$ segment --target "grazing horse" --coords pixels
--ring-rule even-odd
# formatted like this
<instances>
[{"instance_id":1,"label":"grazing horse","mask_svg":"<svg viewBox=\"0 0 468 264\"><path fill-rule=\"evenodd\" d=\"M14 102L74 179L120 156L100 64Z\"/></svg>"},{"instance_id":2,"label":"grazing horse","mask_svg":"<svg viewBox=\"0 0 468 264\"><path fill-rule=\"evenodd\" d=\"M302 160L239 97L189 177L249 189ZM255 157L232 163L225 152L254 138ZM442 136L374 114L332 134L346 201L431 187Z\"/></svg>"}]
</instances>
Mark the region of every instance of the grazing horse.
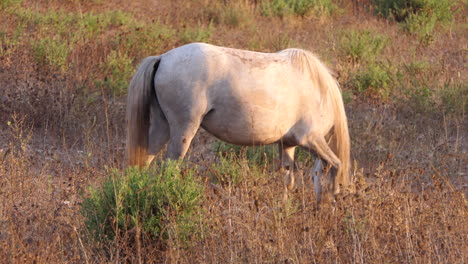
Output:
<instances>
[{"instance_id":1,"label":"grazing horse","mask_svg":"<svg viewBox=\"0 0 468 264\"><path fill-rule=\"evenodd\" d=\"M320 197L321 159L334 169L331 182L333 192L338 194L340 185L347 186L349 181L350 145L346 114L339 87L326 66L311 52L300 49L288 49L274 53L263 53L222 47L201 43L192 43L173 49L162 55L147 57L141 64L130 82L127 103L127 146L129 165L147 166L168 142L166 158L179 159L184 157L196 133L200 126L219 139L237 145L261 145L277 143L279 147L280 167L285 174L285 194L294 187L294 152L297 145L317 155L313 173L317 196Z\"/></svg>"}]
</instances>

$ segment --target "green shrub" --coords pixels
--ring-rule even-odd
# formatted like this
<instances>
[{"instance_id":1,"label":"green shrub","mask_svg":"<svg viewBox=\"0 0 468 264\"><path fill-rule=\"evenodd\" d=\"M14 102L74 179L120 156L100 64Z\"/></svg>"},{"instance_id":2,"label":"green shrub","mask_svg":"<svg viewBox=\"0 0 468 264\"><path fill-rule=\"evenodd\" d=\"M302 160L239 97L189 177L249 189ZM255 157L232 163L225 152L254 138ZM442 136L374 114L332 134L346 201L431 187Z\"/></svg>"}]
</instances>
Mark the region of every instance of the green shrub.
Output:
<instances>
[{"instance_id":1,"label":"green shrub","mask_svg":"<svg viewBox=\"0 0 468 264\"><path fill-rule=\"evenodd\" d=\"M345 31L341 40L341 46L345 56L349 58L353 63L368 62L372 63L376 61L380 52L383 50L389 41L389 38L385 36L366 30L362 31L354 30Z\"/></svg>"},{"instance_id":2,"label":"green shrub","mask_svg":"<svg viewBox=\"0 0 468 264\"><path fill-rule=\"evenodd\" d=\"M375 11L379 14L383 15L385 17L392 18L399 22L404 21L408 16L410 12L417 11L411 6L415 4L411 1L405 0L373 0L375 7Z\"/></svg>"},{"instance_id":3,"label":"green shrub","mask_svg":"<svg viewBox=\"0 0 468 264\"><path fill-rule=\"evenodd\" d=\"M410 32L418 35L422 41L427 42L431 41L433 32L433 30L437 24L446 24L453 21L454 13L452 10L454 5L457 1L447 0L374 0L375 8L376 12L386 17L394 19L399 22L403 23L403 27Z\"/></svg>"},{"instance_id":4,"label":"green shrub","mask_svg":"<svg viewBox=\"0 0 468 264\"><path fill-rule=\"evenodd\" d=\"M240 9L228 8L223 13L223 20L224 24L228 25L232 27L239 27L242 23L244 20L244 18L245 14Z\"/></svg>"},{"instance_id":5,"label":"green shrub","mask_svg":"<svg viewBox=\"0 0 468 264\"><path fill-rule=\"evenodd\" d=\"M218 23L222 22L224 24L234 28L245 28L249 26L253 27L255 23L253 13L245 7L238 3L230 3L229 4L221 7L216 10L221 14L217 15L218 16L212 15L216 18L217 16Z\"/></svg>"},{"instance_id":6,"label":"green shrub","mask_svg":"<svg viewBox=\"0 0 468 264\"><path fill-rule=\"evenodd\" d=\"M61 10L55 10L51 9L46 12L42 12L31 9L25 9L18 9L15 13L21 22L27 24L29 28L33 28L39 37L46 36L51 36L58 37L66 39L70 39L77 33L79 33L78 28L78 23L79 19L78 15Z\"/></svg>"},{"instance_id":7,"label":"green shrub","mask_svg":"<svg viewBox=\"0 0 468 264\"><path fill-rule=\"evenodd\" d=\"M268 44L272 51L278 51L286 49L292 46L292 40L287 33L280 32L282 33L272 36L272 38Z\"/></svg>"},{"instance_id":8,"label":"green shrub","mask_svg":"<svg viewBox=\"0 0 468 264\"><path fill-rule=\"evenodd\" d=\"M0 0L0 10L3 9L7 9L7 8L21 4L22 0Z\"/></svg>"},{"instance_id":9,"label":"green shrub","mask_svg":"<svg viewBox=\"0 0 468 264\"><path fill-rule=\"evenodd\" d=\"M352 101L353 97L353 93L351 91L347 90L342 90L342 94L343 102L346 104L350 103Z\"/></svg>"},{"instance_id":10,"label":"green shrub","mask_svg":"<svg viewBox=\"0 0 468 264\"><path fill-rule=\"evenodd\" d=\"M234 145L220 141L216 141L213 146L214 152L220 155L218 156L229 157L240 160L244 159L248 161L250 165L254 166L256 165L265 166L269 164L277 155L277 145L271 145L257 146L247 147Z\"/></svg>"},{"instance_id":11,"label":"green shrub","mask_svg":"<svg viewBox=\"0 0 468 264\"><path fill-rule=\"evenodd\" d=\"M20 31L20 27L17 27L14 33L12 34L9 33L0 29L0 57L4 57L8 56L14 52L16 48L20 43L19 39Z\"/></svg>"},{"instance_id":12,"label":"green shrub","mask_svg":"<svg viewBox=\"0 0 468 264\"><path fill-rule=\"evenodd\" d=\"M212 22L210 22L208 26L203 26L200 24L196 27L190 28L192 27L186 28L187 29L181 31L179 37L181 42L184 44L195 42L209 42L214 32L214 26Z\"/></svg>"},{"instance_id":13,"label":"green shrub","mask_svg":"<svg viewBox=\"0 0 468 264\"><path fill-rule=\"evenodd\" d=\"M433 41L434 39L433 35L433 31L436 25L437 20L436 17L427 13L417 13L413 14L410 14L406 20L403 24L403 28L409 32L417 35L422 44L427 44Z\"/></svg>"},{"instance_id":14,"label":"green shrub","mask_svg":"<svg viewBox=\"0 0 468 264\"><path fill-rule=\"evenodd\" d=\"M109 10L104 13L105 25L121 26L125 26L131 28L144 26L144 23L141 22L136 19L135 18L131 13L127 13L123 11L119 10Z\"/></svg>"},{"instance_id":15,"label":"green shrub","mask_svg":"<svg viewBox=\"0 0 468 264\"><path fill-rule=\"evenodd\" d=\"M225 187L230 186L237 186L248 181L261 179L267 177L270 173L276 169L276 164L272 162L277 152L276 149L277 149L276 145L256 146L250 147L238 146L220 141L216 141L213 146L215 152L217 161L211 165L209 170L213 181Z\"/></svg>"},{"instance_id":16,"label":"green shrub","mask_svg":"<svg viewBox=\"0 0 468 264\"><path fill-rule=\"evenodd\" d=\"M232 163L238 163L241 161L247 161L249 168L257 167L265 169L276 170L277 166L273 160L278 159L278 145L276 144L256 146L239 146L223 142L218 140L213 145L213 150L220 157L224 157L234 162ZM296 162L310 162L310 163L314 160L311 154L307 151L297 146L295 153L295 158Z\"/></svg>"},{"instance_id":17,"label":"green shrub","mask_svg":"<svg viewBox=\"0 0 468 264\"><path fill-rule=\"evenodd\" d=\"M50 66L50 67L61 72L65 72L68 68L67 59L72 49L69 43L65 40L57 36L53 37L48 37L48 36L37 40L32 43L35 58L39 63Z\"/></svg>"},{"instance_id":18,"label":"green shrub","mask_svg":"<svg viewBox=\"0 0 468 264\"><path fill-rule=\"evenodd\" d=\"M445 22L450 21L453 17L452 6L457 2L450 0L374 0L375 8L376 12L384 16L392 18L399 22L403 22L407 19L413 14L420 13L425 13L435 17L439 21Z\"/></svg>"},{"instance_id":19,"label":"green shrub","mask_svg":"<svg viewBox=\"0 0 468 264\"><path fill-rule=\"evenodd\" d=\"M391 84L393 80L390 71L386 67L379 64L369 64L364 70L360 70L354 77L351 81L353 88L357 91L361 93L365 93L372 96L383 99L387 98L390 94L391 90Z\"/></svg>"},{"instance_id":20,"label":"green shrub","mask_svg":"<svg viewBox=\"0 0 468 264\"><path fill-rule=\"evenodd\" d=\"M67 38L71 42L84 38L88 39L96 36L113 27L118 27L122 31L138 30L145 27L145 23L141 22L134 18L132 14L117 10L108 10L102 13L96 14L92 12L78 13L69 12L59 9L58 10L50 9L45 12L41 12L33 9L22 8L15 11L14 13L22 23L26 23L29 27L34 28L39 35L58 35L63 38Z\"/></svg>"},{"instance_id":21,"label":"green shrub","mask_svg":"<svg viewBox=\"0 0 468 264\"><path fill-rule=\"evenodd\" d=\"M440 82L443 78L440 71L440 66L436 63L423 60L413 60L403 64L398 71L396 76L400 86L398 89L402 94L407 103L410 103L416 111L431 112L443 110L447 112L457 111L462 108L462 93L459 84L455 82L448 84Z\"/></svg>"},{"instance_id":22,"label":"green shrub","mask_svg":"<svg viewBox=\"0 0 468 264\"><path fill-rule=\"evenodd\" d=\"M22 28L28 28L28 39L32 39L32 45L35 57L38 62L64 72L69 68L69 64L73 63L69 55L76 47L95 40L99 42L108 41L100 44L104 45L108 44L113 51L108 54L103 54L104 58L96 58L100 63L98 71L94 78L98 80L94 83L99 87L104 87L111 92L117 95L123 94L126 90L130 78L134 70L133 59L143 57L161 52L174 37L175 30L158 22L147 23L136 19L132 14L118 10L108 10L102 13L87 12L83 13L71 13L60 9L56 10L52 9L44 12L33 9L24 8L14 11ZM7 49L14 44L13 39L4 42L3 34L0 33L0 55L5 54ZM188 36L196 41L207 41L206 32L201 30L194 33L190 31Z\"/></svg>"},{"instance_id":23,"label":"green shrub","mask_svg":"<svg viewBox=\"0 0 468 264\"><path fill-rule=\"evenodd\" d=\"M84 217L85 228L93 241L105 244L113 241L118 234L123 234L131 230L141 230L143 237L155 240L161 238L165 240L170 238L185 244L200 237L200 218L202 213L201 204L203 200L203 187L194 177L195 170L185 168L182 162L170 161L164 163L157 169L140 171L135 168L127 169L124 173L116 170L109 171L108 176L100 187L93 186L89 188L89 194L85 197L81 207L81 212Z\"/></svg>"},{"instance_id":24,"label":"green shrub","mask_svg":"<svg viewBox=\"0 0 468 264\"><path fill-rule=\"evenodd\" d=\"M310 14L318 16L325 15L329 15L338 8L333 4L331 0L273 0L271 1L262 1L261 8L261 14L265 16L274 16L283 17L291 15L295 15L304 17Z\"/></svg>"},{"instance_id":25,"label":"green shrub","mask_svg":"<svg viewBox=\"0 0 468 264\"><path fill-rule=\"evenodd\" d=\"M72 13L69 17L73 17L75 22L74 24L81 33L83 35L87 38L91 38L96 36L102 33L111 27L122 27L121 30L130 29L134 30L136 28L145 26L144 24L136 20L131 14L118 10L108 10L103 13L93 14L95 13L89 12L85 13L80 16Z\"/></svg>"},{"instance_id":26,"label":"green shrub","mask_svg":"<svg viewBox=\"0 0 468 264\"><path fill-rule=\"evenodd\" d=\"M430 63L426 61L416 60L414 61L412 61L403 65L403 69L406 71L404 72L410 76L413 76L420 75L429 70L430 64Z\"/></svg>"},{"instance_id":27,"label":"green shrub","mask_svg":"<svg viewBox=\"0 0 468 264\"><path fill-rule=\"evenodd\" d=\"M132 54L133 57L144 57L150 54L159 54L163 51L167 44L172 42L176 35L176 31L171 27L158 22L154 22L154 23L140 27L133 28L126 30L126 32L115 37L113 43L115 47L122 47L129 51L136 53L136 55Z\"/></svg>"},{"instance_id":28,"label":"green shrub","mask_svg":"<svg viewBox=\"0 0 468 264\"><path fill-rule=\"evenodd\" d=\"M107 55L105 62L101 64L101 68L102 68L106 76L104 80L97 81L97 84L103 86L112 92L116 95L120 95L126 92L127 87L131 77L135 69L133 65L133 60L125 53L118 51L113 50Z\"/></svg>"},{"instance_id":29,"label":"green shrub","mask_svg":"<svg viewBox=\"0 0 468 264\"><path fill-rule=\"evenodd\" d=\"M397 78L403 91L407 91L407 93L411 93L413 89L418 89L418 87L424 86L435 85L437 75L434 71L429 62L421 60L413 60L407 63L403 63L402 68L400 66L397 74Z\"/></svg>"},{"instance_id":30,"label":"green shrub","mask_svg":"<svg viewBox=\"0 0 468 264\"><path fill-rule=\"evenodd\" d=\"M419 111L428 112L432 111L436 109L436 105L434 99L434 92L433 87L432 87L428 85L421 85L417 86L413 86L406 92L409 93L409 101L414 109L415 109Z\"/></svg>"},{"instance_id":31,"label":"green shrub","mask_svg":"<svg viewBox=\"0 0 468 264\"><path fill-rule=\"evenodd\" d=\"M448 113L464 113L468 112L467 97L468 99L468 85L461 83L454 83L452 84L445 84L438 92L444 111Z\"/></svg>"},{"instance_id":32,"label":"green shrub","mask_svg":"<svg viewBox=\"0 0 468 264\"><path fill-rule=\"evenodd\" d=\"M274 16L283 17L288 15L292 12L291 8L287 3L286 1L276 0L272 0L274 1L263 1L261 7L261 14L264 16Z\"/></svg>"},{"instance_id":33,"label":"green shrub","mask_svg":"<svg viewBox=\"0 0 468 264\"><path fill-rule=\"evenodd\" d=\"M62 11L49 10L48 12L43 13L27 9L20 8L15 11L15 15L18 17L19 27L22 28L31 28L37 37L30 37L35 60L40 64L49 66L53 69L63 72L68 69L67 59L72 49L73 43L71 40L72 19L69 15Z\"/></svg>"},{"instance_id":34,"label":"green shrub","mask_svg":"<svg viewBox=\"0 0 468 264\"><path fill-rule=\"evenodd\" d=\"M235 153L231 152L223 155L221 153L218 157L218 162L211 164L210 171L212 175L212 180L216 183L220 184L223 186L230 186L237 185L243 182L244 178L244 171L242 170L242 166L241 162L243 162Z\"/></svg>"}]
</instances>

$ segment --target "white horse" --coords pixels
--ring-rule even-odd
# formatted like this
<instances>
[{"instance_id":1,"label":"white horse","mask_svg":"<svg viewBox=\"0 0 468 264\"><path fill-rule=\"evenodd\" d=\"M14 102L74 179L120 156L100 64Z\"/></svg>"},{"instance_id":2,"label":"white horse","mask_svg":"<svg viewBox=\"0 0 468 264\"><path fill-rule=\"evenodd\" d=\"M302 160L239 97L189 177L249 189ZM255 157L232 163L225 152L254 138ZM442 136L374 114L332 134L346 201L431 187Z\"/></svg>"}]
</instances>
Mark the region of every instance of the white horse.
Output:
<instances>
[{"instance_id":1,"label":"white horse","mask_svg":"<svg viewBox=\"0 0 468 264\"><path fill-rule=\"evenodd\" d=\"M331 180L333 193L338 193L340 185L347 186L349 181L350 145L346 114L339 87L327 68L318 58L308 51L297 49L288 49L275 53L263 53L234 49L199 43L194 43L179 47L159 56L152 56L144 59L132 79L128 90L127 113L128 127L127 146L129 165L147 166L161 150L169 143L166 155L168 159L179 159L184 157L192 140L200 126L219 139L236 145L260 145L276 143L279 145L280 167L285 173L285 194L294 187L294 151L297 146L302 147L318 156L313 171L315 190L320 198L321 159L335 169Z\"/></svg>"}]
</instances>

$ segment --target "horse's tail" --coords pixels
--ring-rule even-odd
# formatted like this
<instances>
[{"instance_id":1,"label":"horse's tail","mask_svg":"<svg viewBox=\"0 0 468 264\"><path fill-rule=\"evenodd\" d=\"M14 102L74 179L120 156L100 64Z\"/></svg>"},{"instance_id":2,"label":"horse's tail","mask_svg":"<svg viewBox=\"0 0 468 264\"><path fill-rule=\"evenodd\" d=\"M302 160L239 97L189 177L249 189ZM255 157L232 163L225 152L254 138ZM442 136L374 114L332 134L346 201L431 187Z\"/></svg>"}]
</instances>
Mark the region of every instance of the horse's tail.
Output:
<instances>
[{"instance_id":1,"label":"horse's tail","mask_svg":"<svg viewBox=\"0 0 468 264\"><path fill-rule=\"evenodd\" d=\"M140 167L145 165L148 152L148 138L150 122L150 109L153 104L158 104L154 87L154 79L161 57L159 56L152 56L144 59L137 70L132 79L129 86L127 100L127 147L128 163L131 167L136 165Z\"/></svg>"}]
</instances>

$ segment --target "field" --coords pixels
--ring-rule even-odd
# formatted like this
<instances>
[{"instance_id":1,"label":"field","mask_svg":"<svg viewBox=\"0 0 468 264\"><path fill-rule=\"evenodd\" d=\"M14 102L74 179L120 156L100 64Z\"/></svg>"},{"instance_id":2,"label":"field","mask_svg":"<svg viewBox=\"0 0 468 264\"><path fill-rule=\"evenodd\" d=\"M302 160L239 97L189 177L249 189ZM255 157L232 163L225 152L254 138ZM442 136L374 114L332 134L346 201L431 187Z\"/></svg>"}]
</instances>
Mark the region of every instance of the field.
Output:
<instances>
[{"instance_id":1,"label":"field","mask_svg":"<svg viewBox=\"0 0 468 264\"><path fill-rule=\"evenodd\" d=\"M468 147L467 22L466 1L435 0L413 1L364 0L135 0L0 0L0 263L465 263L468 259ZM352 140L353 189L317 205L309 177L314 157L302 151L297 153L299 183L287 202L283 202L283 178L275 169L277 153L276 147L240 148L220 142L203 130L199 131L184 162L174 163L156 162L150 170L141 172L126 168L125 145L125 108L128 82L142 59L190 42L207 42L224 46L267 52L273 52L290 47L306 48L317 54L333 71L341 86Z\"/></svg>"}]
</instances>

